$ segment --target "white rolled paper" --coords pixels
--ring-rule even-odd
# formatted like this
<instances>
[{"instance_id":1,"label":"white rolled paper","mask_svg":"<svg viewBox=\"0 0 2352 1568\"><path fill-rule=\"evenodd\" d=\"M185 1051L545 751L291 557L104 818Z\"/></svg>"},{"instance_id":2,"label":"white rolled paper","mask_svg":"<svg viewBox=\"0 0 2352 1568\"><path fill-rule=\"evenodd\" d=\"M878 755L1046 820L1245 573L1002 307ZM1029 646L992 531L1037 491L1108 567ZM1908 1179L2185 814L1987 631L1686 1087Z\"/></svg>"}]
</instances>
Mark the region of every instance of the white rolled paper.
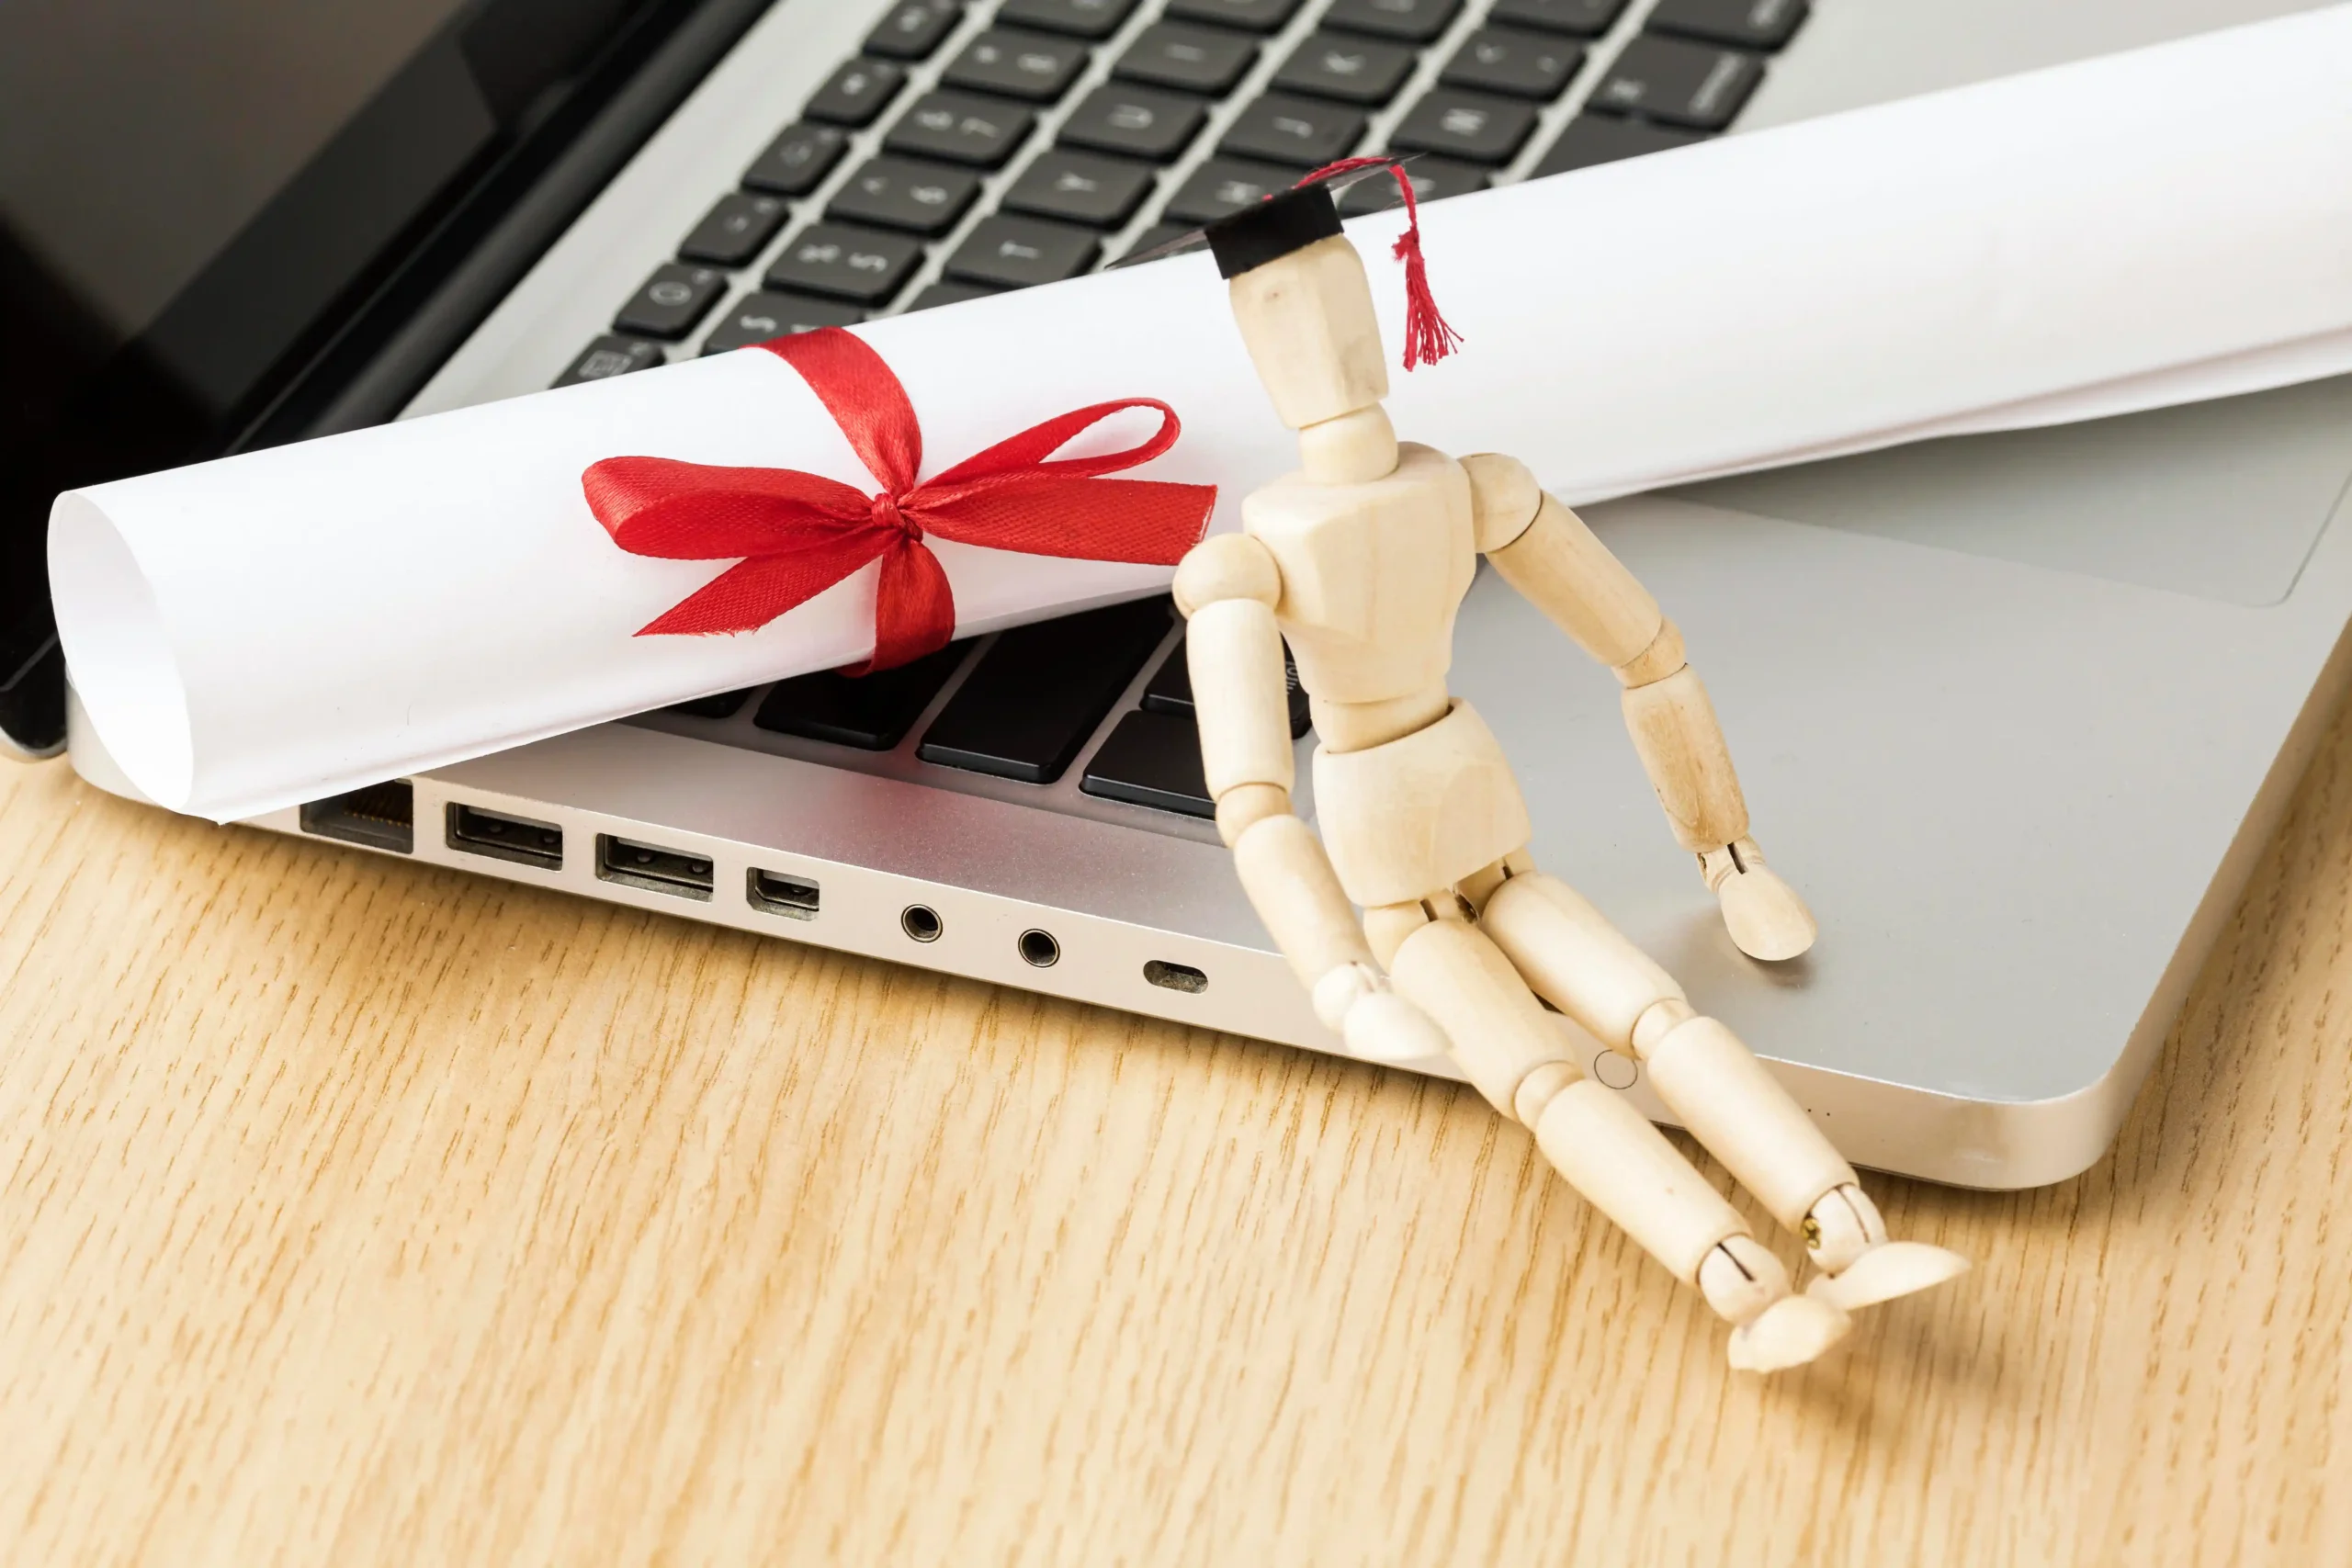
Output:
<instances>
[{"instance_id":1,"label":"white rolled paper","mask_svg":"<svg viewBox=\"0 0 2352 1568\"><path fill-rule=\"evenodd\" d=\"M1451 451L1512 451L1571 503L1937 435L2062 422L2257 389L2352 370L2352 5L1445 201L1423 214L1431 280L1465 346L1441 366L1397 378L1390 412L1403 434ZM582 470L614 455L798 468L876 488L806 384L775 355L749 351L69 492L52 513L50 565L68 668L93 726L136 786L164 806L229 820L695 696L859 660L872 646L871 567L754 634L677 637L632 635L726 567L622 553L583 502ZM1243 354L1210 261L1189 257L857 328L899 375L922 422L926 477L1047 416L1114 397L1163 398L1185 422L1174 452L1126 476L1218 483L1217 528L1234 525L1239 498L1295 461ZM1046 559L939 544L966 634L1151 591L1164 570ZM1396 346L1403 291L1384 254L1401 221L1394 213L1355 223ZM1126 415L1075 449L1127 446L1149 416Z\"/></svg>"}]
</instances>

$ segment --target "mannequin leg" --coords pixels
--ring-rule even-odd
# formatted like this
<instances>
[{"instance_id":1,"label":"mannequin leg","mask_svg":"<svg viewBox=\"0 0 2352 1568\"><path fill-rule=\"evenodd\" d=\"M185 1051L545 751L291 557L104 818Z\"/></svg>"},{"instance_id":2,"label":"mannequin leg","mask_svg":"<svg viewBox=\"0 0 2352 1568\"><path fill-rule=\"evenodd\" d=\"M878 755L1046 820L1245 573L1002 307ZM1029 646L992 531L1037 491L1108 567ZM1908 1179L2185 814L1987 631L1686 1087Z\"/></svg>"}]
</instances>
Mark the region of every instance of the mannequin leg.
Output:
<instances>
[{"instance_id":1,"label":"mannequin leg","mask_svg":"<svg viewBox=\"0 0 2352 1568\"><path fill-rule=\"evenodd\" d=\"M1583 1079L1563 1035L1501 952L1466 919L1451 892L1421 902L1371 911L1367 931L1397 991L1431 1016L1447 1033L1457 1064L1498 1111L1532 1128L1547 1160L1585 1197L1684 1282L1699 1288L1713 1309L1735 1326L1729 1355L1735 1367L1766 1371L1811 1360L1843 1336L1849 1323L1842 1307L1792 1293L1784 1269L1750 1234L1744 1219L1647 1121L1605 1087Z\"/></svg>"},{"instance_id":2,"label":"mannequin leg","mask_svg":"<svg viewBox=\"0 0 2352 1568\"><path fill-rule=\"evenodd\" d=\"M1813 1260L1827 1278L1815 1293L1849 1310L1938 1284L1967 1267L1958 1255L1923 1244L1893 1242L1855 1172L1805 1112L1728 1028L1692 1010L1678 984L1570 887L1516 855L1464 884L1482 931L1529 986L1609 1046L1637 1057L1672 1112L1781 1224L1802 1235Z\"/></svg>"}]
</instances>

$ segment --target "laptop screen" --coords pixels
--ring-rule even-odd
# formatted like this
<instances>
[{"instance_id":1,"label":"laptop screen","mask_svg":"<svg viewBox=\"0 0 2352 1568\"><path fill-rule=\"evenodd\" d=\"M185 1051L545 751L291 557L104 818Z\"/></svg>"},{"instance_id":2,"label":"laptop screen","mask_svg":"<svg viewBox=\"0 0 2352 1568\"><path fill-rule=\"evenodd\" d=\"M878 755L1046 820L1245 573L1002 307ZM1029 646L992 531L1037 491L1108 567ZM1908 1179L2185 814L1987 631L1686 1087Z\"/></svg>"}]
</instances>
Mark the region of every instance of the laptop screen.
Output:
<instances>
[{"instance_id":1,"label":"laptop screen","mask_svg":"<svg viewBox=\"0 0 2352 1568\"><path fill-rule=\"evenodd\" d=\"M215 454L252 441L257 422L453 209L550 120L573 85L626 46L632 52L689 6L679 0L0 0L0 685L40 653L51 636L42 544L49 502L59 490Z\"/></svg>"}]
</instances>

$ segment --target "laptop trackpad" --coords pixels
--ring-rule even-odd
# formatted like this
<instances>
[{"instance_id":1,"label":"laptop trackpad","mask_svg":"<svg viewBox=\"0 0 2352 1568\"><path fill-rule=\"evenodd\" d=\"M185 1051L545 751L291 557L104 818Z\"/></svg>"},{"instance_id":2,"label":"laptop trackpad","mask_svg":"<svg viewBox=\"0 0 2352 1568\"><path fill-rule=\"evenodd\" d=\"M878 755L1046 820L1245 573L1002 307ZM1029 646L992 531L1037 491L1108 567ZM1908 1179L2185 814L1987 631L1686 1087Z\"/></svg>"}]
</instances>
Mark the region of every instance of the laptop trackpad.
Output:
<instances>
[{"instance_id":1,"label":"laptop trackpad","mask_svg":"<svg viewBox=\"0 0 2352 1568\"><path fill-rule=\"evenodd\" d=\"M1949 439L1695 485L1667 492L1700 503L2099 577L2250 606L2275 604L2286 597L2352 477L2352 376L2211 402L2052 428Z\"/></svg>"}]
</instances>

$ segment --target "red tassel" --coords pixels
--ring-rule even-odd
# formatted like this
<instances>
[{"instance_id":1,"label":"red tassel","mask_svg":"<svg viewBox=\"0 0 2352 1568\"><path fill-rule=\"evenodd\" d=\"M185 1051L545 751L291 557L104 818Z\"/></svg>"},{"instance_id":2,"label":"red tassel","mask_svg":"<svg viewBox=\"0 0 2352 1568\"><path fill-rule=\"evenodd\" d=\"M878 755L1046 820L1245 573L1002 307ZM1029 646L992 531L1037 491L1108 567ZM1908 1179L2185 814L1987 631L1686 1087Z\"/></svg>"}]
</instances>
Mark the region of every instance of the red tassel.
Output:
<instances>
[{"instance_id":1,"label":"red tassel","mask_svg":"<svg viewBox=\"0 0 2352 1568\"><path fill-rule=\"evenodd\" d=\"M1394 244L1392 256L1405 265L1408 311L1403 367L1407 371L1444 359L1464 341L1442 317L1428 281L1414 191L1402 164L1394 160L1367 157L1342 160L1310 173L1298 182L1299 186L1366 168L1385 165L1398 182L1408 225Z\"/></svg>"}]
</instances>

